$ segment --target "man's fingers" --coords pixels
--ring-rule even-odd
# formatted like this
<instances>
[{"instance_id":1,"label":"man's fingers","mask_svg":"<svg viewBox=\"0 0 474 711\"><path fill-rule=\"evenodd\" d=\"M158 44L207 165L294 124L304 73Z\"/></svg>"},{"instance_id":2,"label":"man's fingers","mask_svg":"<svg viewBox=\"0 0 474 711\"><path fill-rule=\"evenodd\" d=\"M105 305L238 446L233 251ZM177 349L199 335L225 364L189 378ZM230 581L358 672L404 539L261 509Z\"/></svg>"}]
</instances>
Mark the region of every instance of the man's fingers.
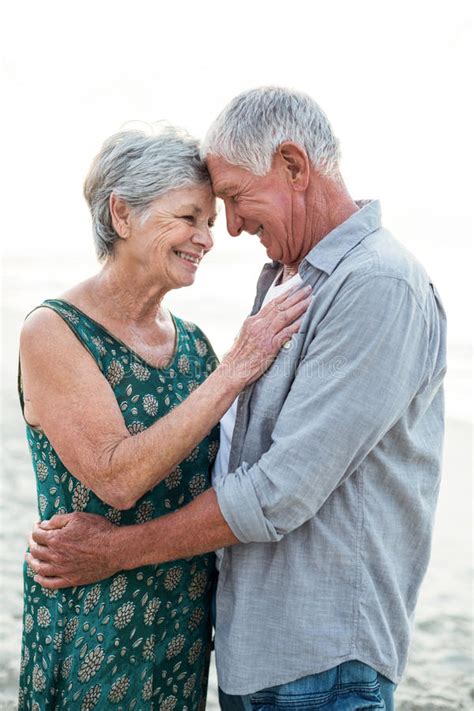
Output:
<instances>
[{"instance_id":1,"label":"man's fingers","mask_svg":"<svg viewBox=\"0 0 474 711\"><path fill-rule=\"evenodd\" d=\"M33 580L42 586L42 587L54 590L64 588L71 587L71 583L66 579L59 577L48 577L40 575L35 575Z\"/></svg>"},{"instance_id":2,"label":"man's fingers","mask_svg":"<svg viewBox=\"0 0 474 711\"><path fill-rule=\"evenodd\" d=\"M58 572L57 567L49 563L41 561L35 558L30 554L27 553L25 556L27 563L32 570L36 573L45 576L52 576L57 575Z\"/></svg>"},{"instance_id":3,"label":"man's fingers","mask_svg":"<svg viewBox=\"0 0 474 711\"><path fill-rule=\"evenodd\" d=\"M54 536L54 531L43 530L42 528L38 526L33 530L31 535L33 540L39 545L48 546Z\"/></svg>"},{"instance_id":4,"label":"man's fingers","mask_svg":"<svg viewBox=\"0 0 474 711\"><path fill-rule=\"evenodd\" d=\"M42 560L51 560L51 553L50 549L46 546L37 544L34 540L32 536L30 536L29 543L29 549L32 556L37 559Z\"/></svg>"},{"instance_id":5,"label":"man's fingers","mask_svg":"<svg viewBox=\"0 0 474 711\"><path fill-rule=\"evenodd\" d=\"M52 530L62 528L70 523L71 519L74 514L57 514L50 519L41 521L39 525L43 530Z\"/></svg>"}]
</instances>

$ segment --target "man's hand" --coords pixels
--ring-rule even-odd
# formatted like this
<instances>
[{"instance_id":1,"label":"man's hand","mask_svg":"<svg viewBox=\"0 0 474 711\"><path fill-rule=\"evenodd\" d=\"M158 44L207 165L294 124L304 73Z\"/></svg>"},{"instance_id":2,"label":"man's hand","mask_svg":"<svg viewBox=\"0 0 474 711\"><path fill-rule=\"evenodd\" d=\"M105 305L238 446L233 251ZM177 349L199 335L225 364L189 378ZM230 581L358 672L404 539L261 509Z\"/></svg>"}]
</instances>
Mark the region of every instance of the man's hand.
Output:
<instances>
[{"instance_id":1,"label":"man's hand","mask_svg":"<svg viewBox=\"0 0 474 711\"><path fill-rule=\"evenodd\" d=\"M34 580L46 588L55 589L86 584L107 578L119 571L201 555L239 542L221 513L215 492L212 487L181 509L140 524L117 527L105 518L94 514L76 513L55 516L50 520L36 525L30 540L30 552L26 556L26 560L36 574Z\"/></svg>"},{"instance_id":2,"label":"man's hand","mask_svg":"<svg viewBox=\"0 0 474 711\"><path fill-rule=\"evenodd\" d=\"M103 517L95 514L74 513L62 515L56 515L52 519L36 524L29 541L30 552L25 556L29 565L35 572L34 580L44 587L51 589L56 589L91 583L111 576L120 569L117 552L113 545L115 535L119 529Z\"/></svg>"}]
</instances>

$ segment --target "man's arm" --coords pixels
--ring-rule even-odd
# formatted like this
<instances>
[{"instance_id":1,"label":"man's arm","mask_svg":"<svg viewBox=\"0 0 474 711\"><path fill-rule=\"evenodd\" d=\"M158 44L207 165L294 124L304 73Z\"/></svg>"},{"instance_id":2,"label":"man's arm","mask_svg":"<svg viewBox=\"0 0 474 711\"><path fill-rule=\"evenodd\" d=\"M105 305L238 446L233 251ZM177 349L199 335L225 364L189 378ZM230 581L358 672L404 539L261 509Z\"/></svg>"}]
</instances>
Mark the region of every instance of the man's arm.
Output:
<instances>
[{"instance_id":1,"label":"man's arm","mask_svg":"<svg viewBox=\"0 0 474 711\"><path fill-rule=\"evenodd\" d=\"M427 327L420 307L406 283L393 277L375 276L368 280L357 282L340 294L318 329L312 345L299 367L290 392L279 415L272 436L272 447L252 466L243 465L219 481L216 491L206 492L180 511L142 525L117 529L107 539L103 561L104 569L113 562L114 568L108 575L123 567L132 567L190 556L240 542L268 542L277 541L315 515L331 493L352 473L402 414L416 393L425 374L428 348ZM52 545L52 538L45 538L37 529L33 537L37 542ZM48 568L44 575L57 574L54 568ZM40 579L41 584L50 585L46 580ZM74 514L70 517L80 517L86 514ZM71 546L79 546L71 540Z\"/></svg>"},{"instance_id":2,"label":"man's arm","mask_svg":"<svg viewBox=\"0 0 474 711\"><path fill-rule=\"evenodd\" d=\"M189 557L238 543L238 539L234 535L221 514L214 490L210 489L188 505L178 511L140 525L117 527L101 516L79 513L55 516L52 522L46 521L35 527L30 543L31 554L27 554L27 561L36 574L34 579L43 586L54 589L90 583L109 577L117 571Z\"/></svg>"},{"instance_id":3,"label":"man's arm","mask_svg":"<svg viewBox=\"0 0 474 711\"><path fill-rule=\"evenodd\" d=\"M217 497L223 516L238 539L243 543L277 541L313 517L336 488L355 471L384 436L398 421L424 383L430 380L429 335L424 313L408 283L390 275L376 274L362 277L341 289L324 319L319 323L315 337L301 363L272 433L272 447L252 466L244 465L218 482Z\"/></svg>"}]
</instances>

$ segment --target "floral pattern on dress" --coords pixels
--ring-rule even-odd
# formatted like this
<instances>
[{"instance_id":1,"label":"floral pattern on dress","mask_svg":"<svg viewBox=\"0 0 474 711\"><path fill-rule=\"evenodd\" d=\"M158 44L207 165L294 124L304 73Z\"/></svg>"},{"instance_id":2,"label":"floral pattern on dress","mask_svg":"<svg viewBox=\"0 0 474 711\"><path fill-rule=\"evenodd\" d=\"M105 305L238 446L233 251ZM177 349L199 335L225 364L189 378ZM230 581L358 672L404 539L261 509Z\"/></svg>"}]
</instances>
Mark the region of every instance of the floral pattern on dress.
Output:
<instances>
[{"instance_id":1,"label":"floral pattern on dress","mask_svg":"<svg viewBox=\"0 0 474 711\"><path fill-rule=\"evenodd\" d=\"M88 710L111 708L145 711L199 711L205 707L210 649L210 594L214 573L214 554L121 572L108 579L94 584L50 592L35 582L33 571L24 563L25 591L19 701L19 710L68 709ZM49 300L45 304L58 311L92 355L114 393L129 432L135 436L182 402L215 368L217 361L208 340L196 325L174 318L178 336L174 359L167 369L153 368L102 327L66 302ZM121 511L105 504L66 469L48 439L41 431L27 426L27 436L37 482L38 508L42 520L59 513L82 511L104 515L117 526L142 523L185 506L210 485L210 470L219 445L217 427L161 482L130 509Z\"/></svg>"}]
</instances>

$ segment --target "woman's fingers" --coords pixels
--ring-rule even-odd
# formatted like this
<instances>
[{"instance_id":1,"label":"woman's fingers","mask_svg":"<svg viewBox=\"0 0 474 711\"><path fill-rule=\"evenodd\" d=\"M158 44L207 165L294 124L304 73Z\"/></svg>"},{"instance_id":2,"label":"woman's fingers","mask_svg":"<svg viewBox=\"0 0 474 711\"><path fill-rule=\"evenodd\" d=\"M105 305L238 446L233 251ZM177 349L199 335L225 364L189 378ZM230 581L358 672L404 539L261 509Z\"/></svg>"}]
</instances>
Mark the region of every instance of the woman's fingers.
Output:
<instances>
[{"instance_id":1,"label":"woman's fingers","mask_svg":"<svg viewBox=\"0 0 474 711\"><path fill-rule=\"evenodd\" d=\"M254 381L268 369L277 355L280 347L296 333L301 325L303 315L311 302L311 287L305 287L292 290L271 301L256 314L247 318L232 348L226 356L224 360L233 378L239 378L247 385Z\"/></svg>"},{"instance_id":2,"label":"woman's fingers","mask_svg":"<svg viewBox=\"0 0 474 711\"><path fill-rule=\"evenodd\" d=\"M291 324L279 332L275 337L275 346L279 349L285 344L290 341L292 336L297 333L301 325L303 319L299 318Z\"/></svg>"},{"instance_id":3,"label":"woman's fingers","mask_svg":"<svg viewBox=\"0 0 474 711\"><path fill-rule=\"evenodd\" d=\"M285 310L306 299L311 295L312 291L311 287L307 286L302 287L298 286L273 299L261 309L258 315L264 317L276 312L284 312Z\"/></svg>"},{"instance_id":4,"label":"woman's fingers","mask_svg":"<svg viewBox=\"0 0 474 711\"><path fill-rule=\"evenodd\" d=\"M304 314L311 301L311 297L307 297L304 299L298 301L292 305L287 306L283 309L279 310L273 321L273 324L277 333L285 328L297 319L303 314Z\"/></svg>"},{"instance_id":5,"label":"woman's fingers","mask_svg":"<svg viewBox=\"0 0 474 711\"><path fill-rule=\"evenodd\" d=\"M305 287L293 290L289 295L285 293L273 300L259 312L258 317L265 320L271 328L278 332L305 312L311 302L312 292L311 287Z\"/></svg>"},{"instance_id":6,"label":"woman's fingers","mask_svg":"<svg viewBox=\"0 0 474 711\"><path fill-rule=\"evenodd\" d=\"M312 294L312 286L305 285L301 286L294 287L273 300L276 303L283 306L291 306L298 301L307 297Z\"/></svg>"}]
</instances>

